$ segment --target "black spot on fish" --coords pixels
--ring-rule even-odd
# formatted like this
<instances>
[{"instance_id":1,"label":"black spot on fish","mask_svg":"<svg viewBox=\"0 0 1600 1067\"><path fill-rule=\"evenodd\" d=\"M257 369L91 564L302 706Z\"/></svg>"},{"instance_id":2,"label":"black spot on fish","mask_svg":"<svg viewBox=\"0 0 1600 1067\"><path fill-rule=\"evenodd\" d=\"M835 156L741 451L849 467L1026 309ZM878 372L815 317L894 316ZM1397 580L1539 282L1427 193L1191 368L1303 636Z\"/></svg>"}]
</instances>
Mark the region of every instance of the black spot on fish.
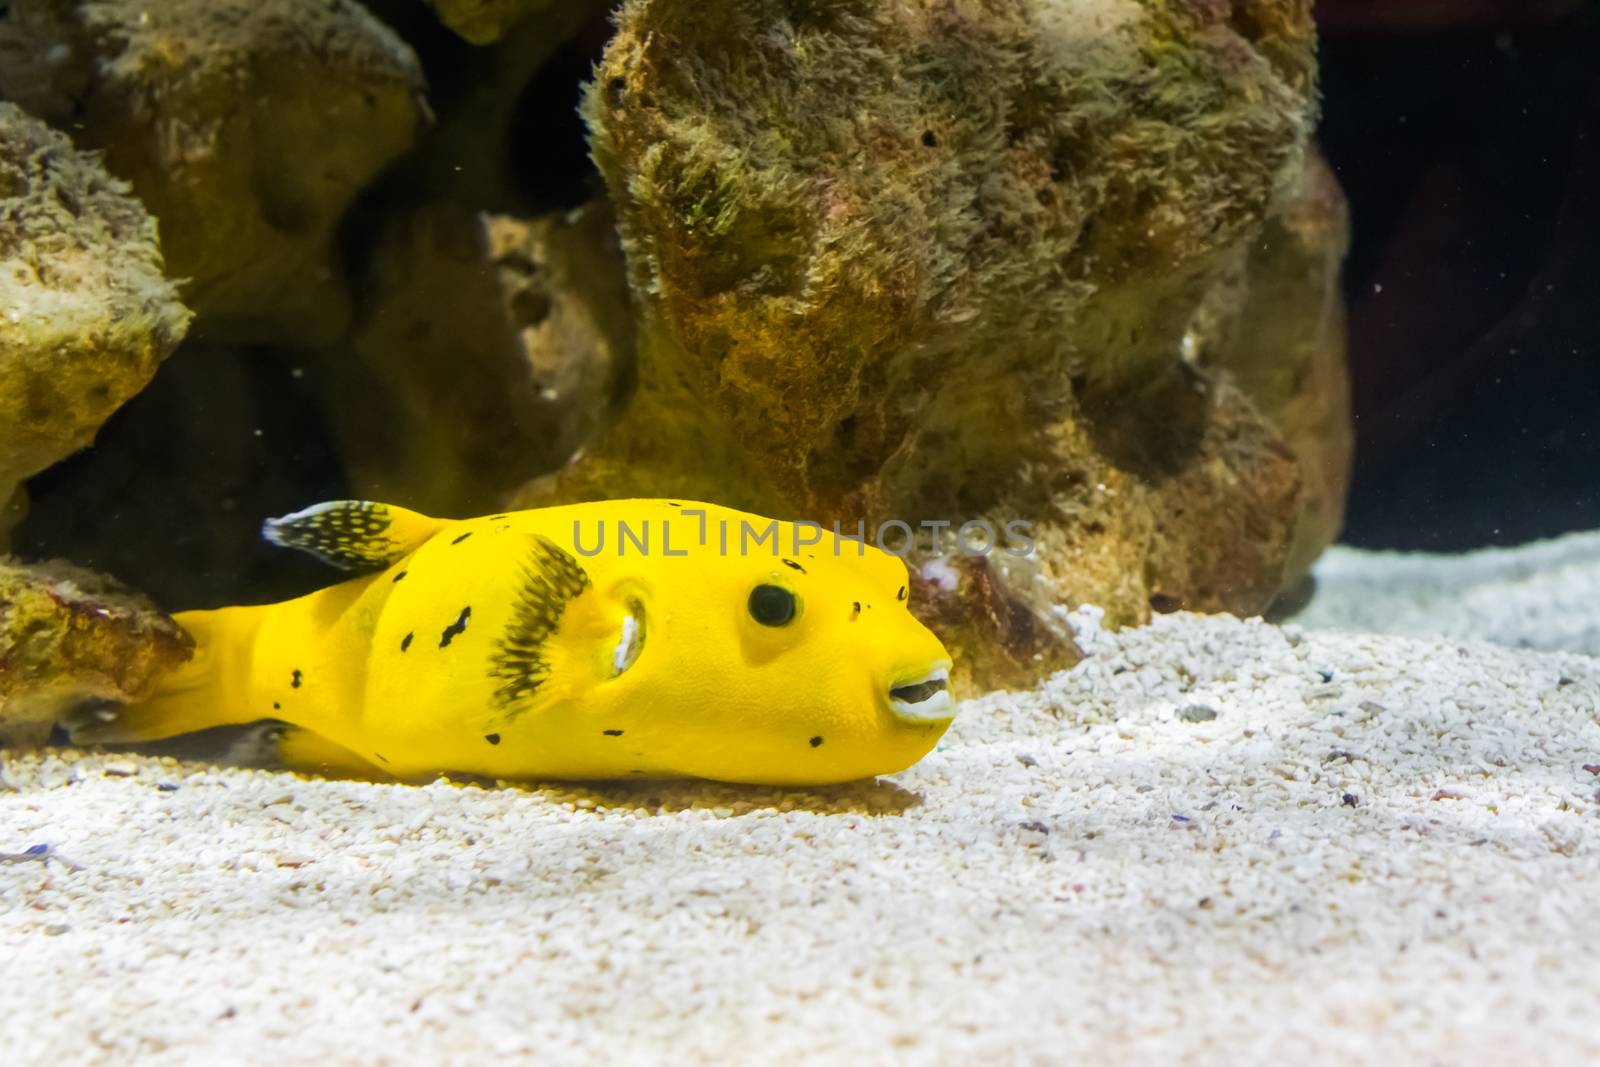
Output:
<instances>
[{"instance_id":1,"label":"black spot on fish","mask_svg":"<svg viewBox=\"0 0 1600 1067\"><path fill-rule=\"evenodd\" d=\"M408 650L414 638L414 632L408 632L404 637L400 645L400 649L403 653Z\"/></svg>"},{"instance_id":2,"label":"black spot on fish","mask_svg":"<svg viewBox=\"0 0 1600 1067\"><path fill-rule=\"evenodd\" d=\"M297 689L301 687L303 679L303 672L299 669L292 669L291 687Z\"/></svg>"},{"instance_id":3,"label":"black spot on fish","mask_svg":"<svg viewBox=\"0 0 1600 1067\"><path fill-rule=\"evenodd\" d=\"M668 501L666 506L677 508L682 507L681 503L676 502Z\"/></svg>"},{"instance_id":4,"label":"black spot on fish","mask_svg":"<svg viewBox=\"0 0 1600 1067\"><path fill-rule=\"evenodd\" d=\"M439 647L444 648L449 646L454 637L465 632L471 613L471 606L463 608L456 621L444 629L441 636Z\"/></svg>"},{"instance_id":5,"label":"black spot on fish","mask_svg":"<svg viewBox=\"0 0 1600 1067\"><path fill-rule=\"evenodd\" d=\"M897 600L902 601L906 601L908 597L908 590L906 586L901 586L898 591L897 596Z\"/></svg>"},{"instance_id":6,"label":"black spot on fish","mask_svg":"<svg viewBox=\"0 0 1600 1067\"><path fill-rule=\"evenodd\" d=\"M500 521L509 517L503 514L490 517L490 521Z\"/></svg>"},{"instance_id":7,"label":"black spot on fish","mask_svg":"<svg viewBox=\"0 0 1600 1067\"><path fill-rule=\"evenodd\" d=\"M784 565L802 573L807 573L802 565L795 561L784 557L781 561Z\"/></svg>"},{"instance_id":8,"label":"black spot on fish","mask_svg":"<svg viewBox=\"0 0 1600 1067\"><path fill-rule=\"evenodd\" d=\"M274 710L280 710L282 705L278 702L274 702L272 706Z\"/></svg>"},{"instance_id":9,"label":"black spot on fish","mask_svg":"<svg viewBox=\"0 0 1600 1067\"><path fill-rule=\"evenodd\" d=\"M862 608L861 602L852 602L852 610L851 619L852 621L860 615Z\"/></svg>"},{"instance_id":10,"label":"black spot on fish","mask_svg":"<svg viewBox=\"0 0 1600 1067\"><path fill-rule=\"evenodd\" d=\"M492 745L498 745L502 739L498 733L491 733L486 735L485 736L485 740Z\"/></svg>"},{"instance_id":11,"label":"black spot on fish","mask_svg":"<svg viewBox=\"0 0 1600 1067\"><path fill-rule=\"evenodd\" d=\"M823 737L819 736L813 736L809 742L811 747L815 748L821 746L823 743Z\"/></svg>"},{"instance_id":12,"label":"black spot on fish","mask_svg":"<svg viewBox=\"0 0 1600 1067\"><path fill-rule=\"evenodd\" d=\"M378 760L384 763L391 762L381 753L376 753L375 751L375 755Z\"/></svg>"},{"instance_id":13,"label":"black spot on fish","mask_svg":"<svg viewBox=\"0 0 1600 1067\"><path fill-rule=\"evenodd\" d=\"M451 541L452 545L460 544L472 536L472 531L467 531Z\"/></svg>"},{"instance_id":14,"label":"black spot on fish","mask_svg":"<svg viewBox=\"0 0 1600 1067\"><path fill-rule=\"evenodd\" d=\"M406 577L408 572L403 570L396 574L392 580L392 582L397 583Z\"/></svg>"},{"instance_id":15,"label":"black spot on fish","mask_svg":"<svg viewBox=\"0 0 1600 1067\"><path fill-rule=\"evenodd\" d=\"M620 729L608 729L603 731L604 736L622 736L624 731Z\"/></svg>"}]
</instances>

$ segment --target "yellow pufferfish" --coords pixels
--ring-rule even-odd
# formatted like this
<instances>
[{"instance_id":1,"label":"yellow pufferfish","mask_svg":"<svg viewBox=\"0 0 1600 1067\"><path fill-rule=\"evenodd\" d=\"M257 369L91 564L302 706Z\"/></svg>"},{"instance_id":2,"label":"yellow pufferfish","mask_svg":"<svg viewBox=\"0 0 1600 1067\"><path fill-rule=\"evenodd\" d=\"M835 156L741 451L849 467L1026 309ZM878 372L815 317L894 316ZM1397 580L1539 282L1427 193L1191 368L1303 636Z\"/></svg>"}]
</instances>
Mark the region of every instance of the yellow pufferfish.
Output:
<instances>
[{"instance_id":1,"label":"yellow pufferfish","mask_svg":"<svg viewBox=\"0 0 1600 1067\"><path fill-rule=\"evenodd\" d=\"M953 719L954 705L946 687L950 658L940 641L909 612L907 568L896 556L811 525L779 522L709 504L648 499L566 505L453 522L363 500L330 502L264 524L267 539L366 574L285 603L180 613L176 620L196 639L196 655L144 701L78 724L75 742L150 741L221 725L273 719L286 723L278 755L290 768L374 779L418 779L451 772L509 779L591 779L683 776L772 785L825 784L899 771L927 755Z\"/></svg>"}]
</instances>

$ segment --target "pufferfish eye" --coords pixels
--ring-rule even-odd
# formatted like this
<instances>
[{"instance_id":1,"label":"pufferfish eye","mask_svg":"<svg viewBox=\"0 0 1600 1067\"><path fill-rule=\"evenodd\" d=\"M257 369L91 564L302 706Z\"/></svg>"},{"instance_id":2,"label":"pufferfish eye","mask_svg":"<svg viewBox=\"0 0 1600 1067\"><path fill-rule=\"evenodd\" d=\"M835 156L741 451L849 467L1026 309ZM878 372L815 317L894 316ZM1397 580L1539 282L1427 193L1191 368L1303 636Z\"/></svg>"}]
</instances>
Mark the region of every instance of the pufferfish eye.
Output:
<instances>
[{"instance_id":1,"label":"pufferfish eye","mask_svg":"<svg viewBox=\"0 0 1600 1067\"><path fill-rule=\"evenodd\" d=\"M789 589L773 584L760 584L753 589L748 600L748 610L752 618L761 625L771 627L782 627L794 620L797 610L796 596Z\"/></svg>"}]
</instances>

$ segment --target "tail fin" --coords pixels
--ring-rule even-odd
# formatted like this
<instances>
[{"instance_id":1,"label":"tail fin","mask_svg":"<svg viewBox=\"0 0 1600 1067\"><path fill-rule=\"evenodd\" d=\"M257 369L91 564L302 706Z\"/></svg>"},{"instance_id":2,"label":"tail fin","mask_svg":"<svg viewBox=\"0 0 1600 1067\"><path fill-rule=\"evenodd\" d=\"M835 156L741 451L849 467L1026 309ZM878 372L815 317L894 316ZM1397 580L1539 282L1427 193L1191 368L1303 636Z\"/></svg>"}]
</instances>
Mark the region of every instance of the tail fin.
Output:
<instances>
[{"instance_id":1,"label":"tail fin","mask_svg":"<svg viewBox=\"0 0 1600 1067\"><path fill-rule=\"evenodd\" d=\"M73 744L128 743L158 740L219 726L247 723L263 718L261 709L252 706L247 696L254 639L263 609L259 607L238 607L181 613L174 618L196 641L193 659L159 680L154 691L142 701L120 707L93 707L67 720L65 724Z\"/></svg>"}]
</instances>

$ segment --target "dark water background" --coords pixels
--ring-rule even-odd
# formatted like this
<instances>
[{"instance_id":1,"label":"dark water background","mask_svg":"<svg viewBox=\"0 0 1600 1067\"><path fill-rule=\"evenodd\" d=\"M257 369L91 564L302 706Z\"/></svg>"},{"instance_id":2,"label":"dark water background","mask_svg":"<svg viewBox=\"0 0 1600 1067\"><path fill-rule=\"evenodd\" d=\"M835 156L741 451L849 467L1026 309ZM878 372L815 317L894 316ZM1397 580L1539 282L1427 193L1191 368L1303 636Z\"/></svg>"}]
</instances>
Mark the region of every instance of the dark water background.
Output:
<instances>
[{"instance_id":1,"label":"dark water background","mask_svg":"<svg viewBox=\"0 0 1600 1067\"><path fill-rule=\"evenodd\" d=\"M1359 546L1444 551L1516 543L1600 525L1600 4L1475 0L1325 0L1317 6L1323 29L1324 147L1351 202L1355 236L1345 275L1358 444L1354 486L1343 540Z\"/></svg>"}]
</instances>

